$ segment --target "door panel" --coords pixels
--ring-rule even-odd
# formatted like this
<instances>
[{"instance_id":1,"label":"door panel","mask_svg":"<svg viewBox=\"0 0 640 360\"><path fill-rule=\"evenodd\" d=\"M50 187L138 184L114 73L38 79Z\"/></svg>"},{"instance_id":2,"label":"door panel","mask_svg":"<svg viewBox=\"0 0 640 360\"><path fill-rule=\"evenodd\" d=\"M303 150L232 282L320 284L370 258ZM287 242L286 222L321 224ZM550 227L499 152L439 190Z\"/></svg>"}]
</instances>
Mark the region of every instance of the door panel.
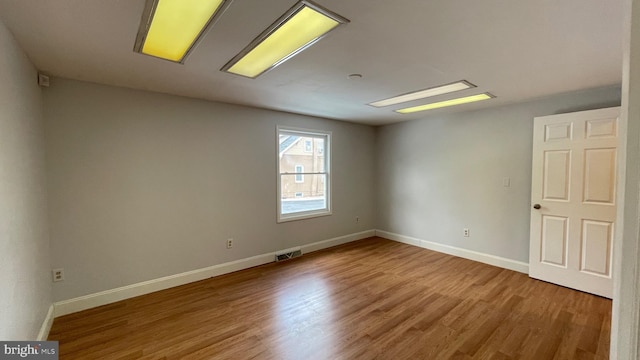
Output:
<instances>
[{"instance_id":1,"label":"door panel","mask_svg":"<svg viewBox=\"0 0 640 360\"><path fill-rule=\"evenodd\" d=\"M607 297L612 297L611 271L613 242L615 232L617 173L618 124L619 108L604 109L534 118L534 131L532 167L532 203L537 205L531 212L530 258L529 270L531 277Z\"/></svg>"},{"instance_id":2,"label":"door panel","mask_svg":"<svg viewBox=\"0 0 640 360\"><path fill-rule=\"evenodd\" d=\"M545 152L543 170L544 183L543 196L544 200L552 200L569 201L569 183L571 163L570 159L571 151L561 150L559 151L549 151Z\"/></svg>"},{"instance_id":3,"label":"door panel","mask_svg":"<svg viewBox=\"0 0 640 360\"><path fill-rule=\"evenodd\" d=\"M586 122L587 126L586 137L589 139L607 137L613 137L617 136L617 119L606 119L602 120L591 120Z\"/></svg>"},{"instance_id":4,"label":"door panel","mask_svg":"<svg viewBox=\"0 0 640 360\"><path fill-rule=\"evenodd\" d=\"M572 138L572 133L573 133L572 129L573 123L559 123L557 124L551 124L545 125L545 141L547 142L556 140L567 140Z\"/></svg>"},{"instance_id":5,"label":"door panel","mask_svg":"<svg viewBox=\"0 0 640 360\"><path fill-rule=\"evenodd\" d=\"M588 220L583 220L582 234L581 271L585 272L609 277L611 273L611 255L613 231L613 223Z\"/></svg>"},{"instance_id":6,"label":"door panel","mask_svg":"<svg viewBox=\"0 0 640 360\"><path fill-rule=\"evenodd\" d=\"M616 148L610 149L585 149L584 194L584 202L615 205L616 157Z\"/></svg>"},{"instance_id":7,"label":"door panel","mask_svg":"<svg viewBox=\"0 0 640 360\"><path fill-rule=\"evenodd\" d=\"M566 254L568 230L568 218L552 216L543 216L542 227L542 257L540 260L545 263L566 267L567 263Z\"/></svg>"}]
</instances>

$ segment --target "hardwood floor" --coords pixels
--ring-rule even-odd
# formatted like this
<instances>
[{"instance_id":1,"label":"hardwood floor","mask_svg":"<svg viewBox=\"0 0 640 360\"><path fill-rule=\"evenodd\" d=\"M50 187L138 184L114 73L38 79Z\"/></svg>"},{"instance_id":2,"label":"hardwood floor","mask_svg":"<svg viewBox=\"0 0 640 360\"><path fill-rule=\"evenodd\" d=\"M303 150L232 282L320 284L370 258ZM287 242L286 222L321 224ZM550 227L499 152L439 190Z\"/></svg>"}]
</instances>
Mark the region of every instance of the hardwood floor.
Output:
<instances>
[{"instance_id":1,"label":"hardwood floor","mask_svg":"<svg viewBox=\"0 0 640 360\"><path fill-rule=\"evenodd\" d=\"M531 279L523 274L378 238L371 238L303 256L283 263L270 264L127 300L55 319L49 339L60 341L60 359L433 359L608 359L611 312L611 301L606 299Z\"/></svg>"}]
</instances>

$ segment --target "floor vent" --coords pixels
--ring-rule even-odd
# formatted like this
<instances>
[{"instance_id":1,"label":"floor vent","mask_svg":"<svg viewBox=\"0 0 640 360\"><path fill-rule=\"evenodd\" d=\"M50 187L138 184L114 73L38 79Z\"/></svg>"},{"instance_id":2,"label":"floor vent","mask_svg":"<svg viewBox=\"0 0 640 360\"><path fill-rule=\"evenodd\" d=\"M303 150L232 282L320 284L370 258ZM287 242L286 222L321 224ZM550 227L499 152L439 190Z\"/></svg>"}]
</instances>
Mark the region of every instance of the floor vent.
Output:
<instances>
[{"instance_id":1,"label":"floor vent","mask_svg":"<svg viewBox=\"0 0 640 360\"><path fill-rule=\"evenodd\" d=\"M302 256L302 254L301 250L296 250L292 251L279 254L276 254L275 259L276 262L279 262Z\"/></svg>"}]
</instances>

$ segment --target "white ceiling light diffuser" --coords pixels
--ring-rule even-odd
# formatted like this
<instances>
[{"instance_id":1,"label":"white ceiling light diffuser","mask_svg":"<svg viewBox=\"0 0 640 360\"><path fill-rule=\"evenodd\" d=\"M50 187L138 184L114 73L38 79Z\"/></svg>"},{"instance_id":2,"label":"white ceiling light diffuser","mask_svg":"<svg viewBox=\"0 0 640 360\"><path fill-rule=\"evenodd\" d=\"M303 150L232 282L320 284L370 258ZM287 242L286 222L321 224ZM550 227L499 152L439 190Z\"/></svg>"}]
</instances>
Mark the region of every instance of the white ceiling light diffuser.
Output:
<instances>
[{"instance_id":1,"label":"white ceiling light diffuser","mask_svg":"<svg viewBox=\"0 0 640 360\"><path fill-rule=\"evenodd\" d=\"M255 78L281 64L320 40L328 33L342 24L348 23L349 20L322 7L310 1L304 0L296 4L264 31L220 70L250 78Z\"/></svg>"},{"instance_id":2,"label":"white ceiling light diffuser","mask_svg":"<svg viewBox=\"0 0 640 360\"><path fill-rule=\"evenodd\" d=\"M376 107L383 107L426 98L468 89L477 87L475 85L464 80L456 82L413 92L382 100L370 103L369 105Z\"/></svg>"},{"instance_id":3,"label":"white ceiling light diffuser","mask_svg":"<svg viewBox=\"0 0 640 360\"><path fill-rule=\"evenodd\" d=\"M489 93L483 93L481 94L458 98L429 104L416 106L402 109L396 110L395 111L402 114L405 114L423 111L452 106L491 99L496 97Z\"/></svg>"},{"instance_id":4,"label":"white ceiling light diffuser","mask_svg":"<svg viewBox=\"0 0 640 360\"><path fill-rule=\"evenodd\" d=\"M138 33L133 51L148 55L179 63L183 63L198 42L229 5L232 0L147 0L144 8Z\"/></svg>"}]
</instances>

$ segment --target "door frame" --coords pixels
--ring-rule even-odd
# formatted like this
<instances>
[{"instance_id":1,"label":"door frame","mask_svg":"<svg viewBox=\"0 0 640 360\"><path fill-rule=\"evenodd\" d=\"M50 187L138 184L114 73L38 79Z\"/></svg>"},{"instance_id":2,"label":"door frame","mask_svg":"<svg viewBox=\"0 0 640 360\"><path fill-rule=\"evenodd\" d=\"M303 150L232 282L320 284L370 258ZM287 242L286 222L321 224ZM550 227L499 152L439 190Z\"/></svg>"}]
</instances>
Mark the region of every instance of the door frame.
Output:
<instances>
[{"instance_id":1,"label":"door frame","mask_svg":"<svg viewBox=\"0 0 640 360\"><path fill-rule=\"evenodd\" d=\"M622 100L621 113L621 121L625 127L626 134L621 145L625 150L621 152L626 158L625 187L621 192L628 201L618 206L618 220L623 222L619 224L619 230L614 256L614 296L613 300L610 355L610 359L629 360L638 359L640 344L639 326L640 322L640 203L640 134L640 3L629 0L624 0L622 11L624 15L623 26Z\"/></svg>"}]
</instances>

